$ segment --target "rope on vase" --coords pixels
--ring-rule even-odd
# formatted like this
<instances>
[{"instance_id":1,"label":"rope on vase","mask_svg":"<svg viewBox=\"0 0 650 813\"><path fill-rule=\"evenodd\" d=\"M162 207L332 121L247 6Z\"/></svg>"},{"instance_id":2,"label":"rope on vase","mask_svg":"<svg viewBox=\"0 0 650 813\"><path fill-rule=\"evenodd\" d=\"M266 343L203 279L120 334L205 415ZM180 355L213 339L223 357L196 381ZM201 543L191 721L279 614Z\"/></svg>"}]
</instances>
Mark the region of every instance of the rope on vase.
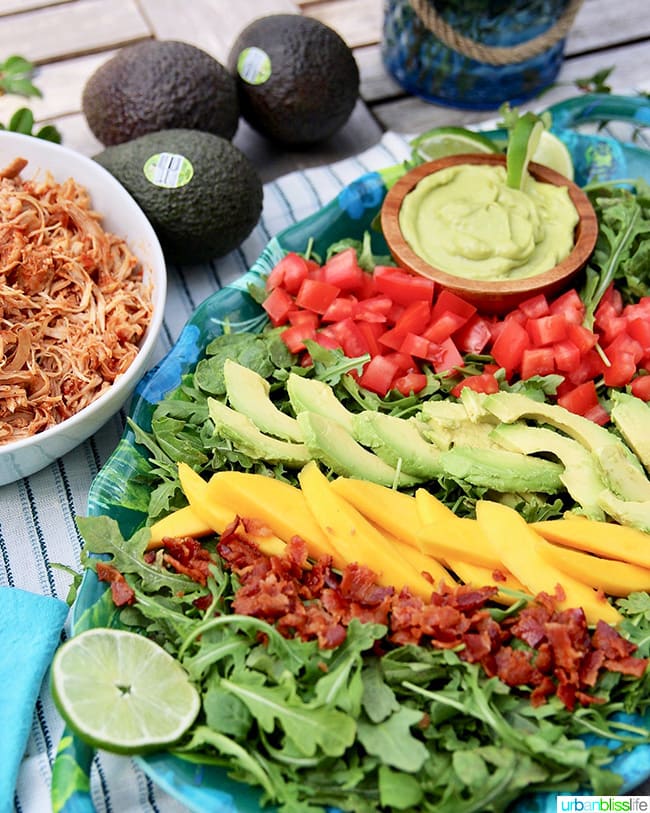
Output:
<instances>
[{"instance_id":1,"label":"rope on vase","mask_svg":"<svg viewBox=\"0 0 650 813\"><path fill-rule=\"evenodd\" d=\"M507 65L525 61L546 51L567 35L584 0L569 0L566 9L551 27L539 35L527 41L511 46L487 46L459 33L438 14L430 0L409 0L411 7L425 27L449 48L473 60L492 65Z\"/></svg>"}]
</instances>

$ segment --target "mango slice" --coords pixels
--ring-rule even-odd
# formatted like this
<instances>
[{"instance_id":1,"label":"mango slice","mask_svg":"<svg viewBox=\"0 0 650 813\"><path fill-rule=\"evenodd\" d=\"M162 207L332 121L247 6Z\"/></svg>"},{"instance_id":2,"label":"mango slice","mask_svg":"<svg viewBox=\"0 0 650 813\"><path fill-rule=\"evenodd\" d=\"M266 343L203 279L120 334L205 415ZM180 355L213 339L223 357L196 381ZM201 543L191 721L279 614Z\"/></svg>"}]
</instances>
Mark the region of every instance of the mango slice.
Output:
<instances>
[{"instance_id":1,"label":"mango slice","mask_svg":"<svg viewBox=\"0 0 650 813\"><path fill-rule=\"evenodd\" d=\"M589 623L594 625L599 619L611 624L617 624L622 618L616 609L590 587L553 566L540 554L538 546L539 535L514 509L501 503L481 500L476 505L477 518L489 542L505 567L534 594L542 592L552 593L559 583L565 594L565 599L558 602L559 608L582 607Z\"/></svg>"},{"instance_id":2,"label":"mango slice","mask_svg":"<svg viewBox=\"0 0 650 813\"><path fill-rule=\"evenodd\" d=\"M190 504L167 515L150 526L151 536L146 550L154 549L160 547L163 539L167 537L176 538L186 536L191 536L195 538L199 538L213 533L214 531L210 524L203 521L193 509Z\"/></svg>"},{"instance_id":3,"label":"mango slice","mask_svg":"<svg viewBox=\"0 0 650 813\"><path fill-rule=\"evenodd\" d=\"M549 541L611 559L627 562L650 569L650 535L638 529L606 522L601 522L578 517L574 518L567 517L559 520L550 520L534 523L530 526Z\"/></svg>"},{"instance_id":4,"label":"mango slice","mask_svg":"<svg viewBox=\"0 0 650 813\"><path fill-rule=\"evenodd\" d=\"M594 588L614 596L626 596L633 591L650 591L650 569L637 566L626 562L604 559L597 556L546 542L540 539L537 544L537 548L542 557L560 570Z\"/></svg>"},{"instance_id":5,"label":"mango slice","mask_svg":"<svg viewBox=\"0 0 650 813\"><path fill-rule=\"evenodd\" d=\"M374 571L378 583L385 586L393 586L398 590L405 586L409 587L414 594L428 600L433 592L433 586L418 570L400 556L397 549L358 511L331 488L330 483L313 460L305 466L299 474L300 485L310 510L329 541L345 564L358 563L366 566Z\"/></svg>"}]
</instances>

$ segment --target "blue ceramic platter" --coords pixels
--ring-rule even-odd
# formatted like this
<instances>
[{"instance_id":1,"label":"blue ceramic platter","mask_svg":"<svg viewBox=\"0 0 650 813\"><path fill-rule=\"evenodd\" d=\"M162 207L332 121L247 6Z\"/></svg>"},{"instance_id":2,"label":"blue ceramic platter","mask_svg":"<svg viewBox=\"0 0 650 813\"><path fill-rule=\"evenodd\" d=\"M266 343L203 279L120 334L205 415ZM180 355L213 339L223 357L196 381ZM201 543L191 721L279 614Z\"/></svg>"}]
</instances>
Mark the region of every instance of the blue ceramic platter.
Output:
<instances>
[{"instance_id":1,"label":"blue ceramic platter","mask_svg":"<svg viewBox=\"0 0 650 813\"><path fill-rule=\"evenodd\" d=\"M378 213L395 168L383 172L366 174L341 191L335 200L310 217L288 228L272 239L253 267L233 284L217 292L202 303L184 328L176 344L162 362L141 381L131 406L131 419L140 426L148 430L154 405L178 385L182 374L193 369L207 344L222 332L225 324L235 331L258 330L265 322L264 313L246 292L250 283L259 283L287 250L304 251L309 238L314 239L314 252L323 255L330 244L343 238L361 238ZM583 185L591 180L644 177L650 183L650 151L606 135L580 132L585 125L604 119L624 121L635 127L650 127L650 104L647 99L593 95L578 98L551 108L555 131L567 144L575 164L577 184ZM223 770L183 760L166 753L136 759L153 781L196 813L261 813L258 790L231 780ZM133 432L128 429L114 453L93 482L89 498L89 514L108 515L118 522L124 535L131 534L145 518L126 504L124 485L143 462L142 450L135 446ZM624 778L624 791L630 791L650 777L650 746L640 746L632 751L617 757L609 767ZM73 610L73 629L78 633L89 623L83 615L97 600L103 591L92 572L87 571ZM556 795L540 794L522 801L514 808L520 813L556 813ZM387 253L381 234L373 230L373 248L379 253ZM74 742L77 762L84 763L83 745ZM631 719L637 726L645 723L639 716ZM504 132L494 131L492 135L504 137Z\"/></svg>"}]
</instances>

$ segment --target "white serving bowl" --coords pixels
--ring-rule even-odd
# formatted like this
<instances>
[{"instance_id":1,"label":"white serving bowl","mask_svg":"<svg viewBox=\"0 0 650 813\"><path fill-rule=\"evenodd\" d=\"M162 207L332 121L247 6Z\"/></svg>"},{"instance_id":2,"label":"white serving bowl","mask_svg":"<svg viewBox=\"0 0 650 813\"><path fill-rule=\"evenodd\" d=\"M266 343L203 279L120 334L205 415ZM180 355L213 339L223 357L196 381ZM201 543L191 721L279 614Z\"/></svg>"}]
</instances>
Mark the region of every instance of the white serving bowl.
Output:
<instances>
[{"instance_id":1,"label":"white serving bowl","mask_svg":"<svg viewBox=\"0 0 650 813\"><path fill-rule=\"evenodd\" d=\"M40 177L48 170L57 182L62 182L71 177L90 192L92 209L102 214L102 228L124 238L142 264L145 280L152 283L152 317L141 343L139 352L127 371L116 380L109 389L89 405L61 423L27 438L0 445L0 486L34 473L68 452L97 431L127 402L139 380L146 371L162 325L167 282L164 256L155 232L144 214L134 200L112 175L91 159L62 146L33 137L0 130L0 168L5 168L15 157L22 157L30 162L21 174L24 179L30 179L38 172Z\"/></svg>"}]
</instances>

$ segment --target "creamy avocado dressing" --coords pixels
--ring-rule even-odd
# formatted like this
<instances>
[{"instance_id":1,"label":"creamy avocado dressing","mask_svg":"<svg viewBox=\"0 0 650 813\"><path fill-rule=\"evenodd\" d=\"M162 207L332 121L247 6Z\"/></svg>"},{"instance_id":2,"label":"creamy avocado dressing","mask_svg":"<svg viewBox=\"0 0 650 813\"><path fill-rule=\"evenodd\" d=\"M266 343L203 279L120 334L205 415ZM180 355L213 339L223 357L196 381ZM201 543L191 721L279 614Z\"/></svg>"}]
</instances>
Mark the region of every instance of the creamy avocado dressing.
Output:
<instances>
[{"instance_id":1,"label":"creamy avocado dressing","mask_svg":"<svg viewBox=\"0 0 650 813\"><path fill-rule=\"evenodd\" d=\"M568 256L574 245L574 230L579 218L566 188L536 181L529 174L522 191L506 186L506 169L501 166L465 164L446 168L425 177L405 197L400 209L399 222L404 237L414 251L431 265L452 275L472 279L495 280L530 277L548 270Z\"/></svg>"}]
</instances>

